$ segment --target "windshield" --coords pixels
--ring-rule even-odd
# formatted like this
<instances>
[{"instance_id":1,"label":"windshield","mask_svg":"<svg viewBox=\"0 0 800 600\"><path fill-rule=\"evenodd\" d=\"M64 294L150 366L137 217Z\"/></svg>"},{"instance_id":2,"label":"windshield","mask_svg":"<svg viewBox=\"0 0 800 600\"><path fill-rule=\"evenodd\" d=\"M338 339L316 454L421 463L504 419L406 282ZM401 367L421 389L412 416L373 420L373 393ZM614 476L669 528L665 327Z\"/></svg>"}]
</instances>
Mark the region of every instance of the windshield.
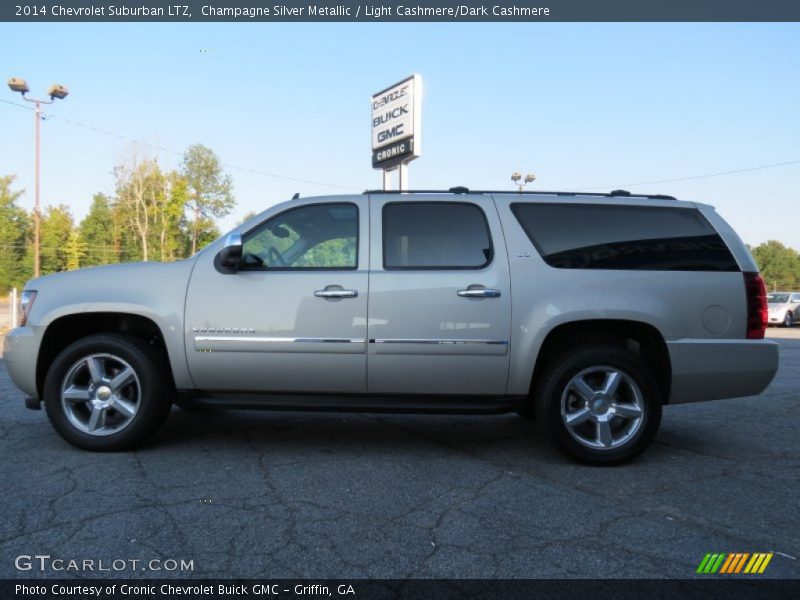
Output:
<instances>
[{"instance_id":1,"label":"windshield","mask_svg":"<svg viewBox=\"0 0 800 600\"><path fill-rule=\"evenodd\" d=\"M775 304L789 303L789 294L783 293L771 293L767 295L768 303Z\"/></svg>"}]
</instances>

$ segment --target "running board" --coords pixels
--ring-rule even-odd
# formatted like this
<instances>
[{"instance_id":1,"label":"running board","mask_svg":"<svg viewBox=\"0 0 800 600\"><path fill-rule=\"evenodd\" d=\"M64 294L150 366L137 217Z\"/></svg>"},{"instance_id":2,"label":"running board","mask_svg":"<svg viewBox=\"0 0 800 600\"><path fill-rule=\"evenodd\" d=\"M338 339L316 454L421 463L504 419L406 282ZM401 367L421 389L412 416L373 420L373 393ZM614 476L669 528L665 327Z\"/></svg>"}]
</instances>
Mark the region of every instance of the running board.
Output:
<instances>
[{"instance_id":1,"label":"running board","mask_svg":"<svg viewBox=\"0 0 800 600\"><path fill-rule=\"evenodd\" d=\"M439 396L394 396L350 395L344 396L320 395L267 394L232 392L180 391L176 403L180 406L225 409L289 411L342 412L357 412L411 414L502 414L514 411L522 399L514 397L491 398L487 397Z\"/></svg>"}]
</instances>

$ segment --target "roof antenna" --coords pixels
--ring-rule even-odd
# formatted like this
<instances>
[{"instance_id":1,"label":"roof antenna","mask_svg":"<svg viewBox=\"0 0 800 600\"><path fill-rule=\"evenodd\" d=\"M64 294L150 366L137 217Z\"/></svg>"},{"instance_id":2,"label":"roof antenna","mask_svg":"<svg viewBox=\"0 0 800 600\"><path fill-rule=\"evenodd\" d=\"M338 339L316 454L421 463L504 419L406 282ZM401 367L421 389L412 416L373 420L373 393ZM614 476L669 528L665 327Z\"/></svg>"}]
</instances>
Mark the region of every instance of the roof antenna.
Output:
<instances>
[{"instance_id":1,"label":"roof antenna","mask_svg":"<svg viewBox=\"0 0 800 600\"><path fill-rule=\"evenodd\" d=\"M292 197L292 200L295 200L300 198L300 194L299 193L295 193Z\"/></svg>"}]
</instances>

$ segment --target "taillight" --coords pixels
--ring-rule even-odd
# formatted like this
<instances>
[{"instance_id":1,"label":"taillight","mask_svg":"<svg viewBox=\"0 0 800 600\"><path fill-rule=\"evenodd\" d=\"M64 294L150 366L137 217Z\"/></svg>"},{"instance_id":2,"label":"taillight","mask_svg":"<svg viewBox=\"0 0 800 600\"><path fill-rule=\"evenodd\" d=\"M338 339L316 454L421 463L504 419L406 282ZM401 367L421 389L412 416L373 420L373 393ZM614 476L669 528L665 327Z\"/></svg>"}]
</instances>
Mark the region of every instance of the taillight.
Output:
<instances>
[{"instance_id":1,"label":"taillight","mask_svg":"<svg viewBox=\"0 0 800 600\"><path fill-rule=\"evenodd\" d=\"M743 272L746 292L747 310L747 333L746 337L749 339L763 339L767 325L768 315L768 309L765 284L763 279L759 273L747 272Z\"/></svg>"}]
</instances>

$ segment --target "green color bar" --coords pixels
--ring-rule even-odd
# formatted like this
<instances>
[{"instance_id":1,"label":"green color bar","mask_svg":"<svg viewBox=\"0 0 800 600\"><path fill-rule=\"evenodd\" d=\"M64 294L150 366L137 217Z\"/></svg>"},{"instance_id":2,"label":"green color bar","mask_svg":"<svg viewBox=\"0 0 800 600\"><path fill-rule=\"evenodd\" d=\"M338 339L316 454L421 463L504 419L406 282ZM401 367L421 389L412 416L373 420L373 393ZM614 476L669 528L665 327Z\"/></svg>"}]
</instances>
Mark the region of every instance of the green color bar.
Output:
<instances>
[{"instance_id":1,"label":"green color bar","mask_svg":"<svg viewBox=\"0 0 800 600\"><path fill-rule=\"evenodd\" d=\"M715 564L713 566L709 572L712 573L716 573L722 564L727 555L726 553L723 553L719 554Z\"/></svg>"},{"instance_id":2,"label":"green color bar","mask_svg":"<svg viewBox=\"0 0 800 600\"><path fill-rule=\"evenodd\" d=\"M697 569L696 573L704 573L704 569L706 565L711 557L711 553L707 553L704 557Z\"/></svg>"},{"instance_id":3,"label":"green color bar","mask_svg":"<svg viewBox=\"0 0 800 600\"><path fill-rule=\"evenodd\" d=\"M710 573L711 571L711 567L713 567L715 562L717 562L717 558L719 558L719 554L715 553L710 556L712 557L708 559L708 562L705 569L703 569L703 573Z\"/></svg>"}]
</instances>

